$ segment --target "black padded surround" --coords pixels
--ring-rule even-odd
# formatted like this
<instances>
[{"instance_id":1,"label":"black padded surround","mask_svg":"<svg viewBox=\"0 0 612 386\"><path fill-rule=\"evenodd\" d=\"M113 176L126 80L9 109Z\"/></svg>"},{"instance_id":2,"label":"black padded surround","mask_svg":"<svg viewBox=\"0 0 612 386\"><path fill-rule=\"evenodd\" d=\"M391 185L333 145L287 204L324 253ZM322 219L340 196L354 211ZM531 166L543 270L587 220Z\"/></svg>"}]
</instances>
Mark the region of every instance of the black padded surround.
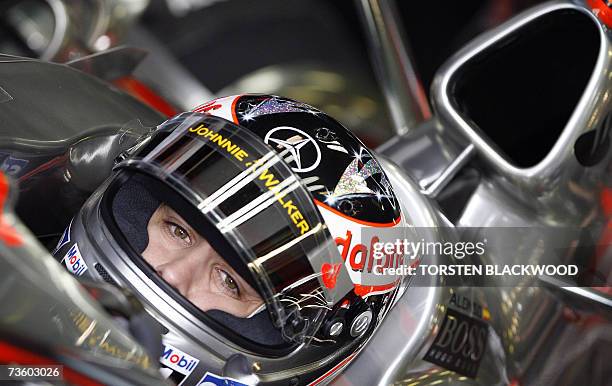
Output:
<instances>
[{"instance_id":1,"label":"black padded surround","mask_svg":"<svg viewBox=\"0 0 612 386\"><path fill-rule=\"evenodd\" d=\"M263 344L269 346L273 346L286 345L287 343L282 337L281 333L278 329L274 327L269 315L266 309L249 318L241 318L219 310L209 310L205 314L220 323L225 327L236 332L243 337L259 344Z\"/></svg>"},{"instance_id":2,"label":"black padded surround","mask_svg":"<svg viewBox=\"0 0 612 386\"><path fill-rule=\"evenodd\" d=\"M150 219L155 211L159 206L161 202L157 199L142 185L145 181L140 181L139 176L135 176L127 181L118 191L112 202L112 207L113 214L119 228L132 247L141 255L148 244L148 237L147 226Z\"/></svg>"}]
</instances>

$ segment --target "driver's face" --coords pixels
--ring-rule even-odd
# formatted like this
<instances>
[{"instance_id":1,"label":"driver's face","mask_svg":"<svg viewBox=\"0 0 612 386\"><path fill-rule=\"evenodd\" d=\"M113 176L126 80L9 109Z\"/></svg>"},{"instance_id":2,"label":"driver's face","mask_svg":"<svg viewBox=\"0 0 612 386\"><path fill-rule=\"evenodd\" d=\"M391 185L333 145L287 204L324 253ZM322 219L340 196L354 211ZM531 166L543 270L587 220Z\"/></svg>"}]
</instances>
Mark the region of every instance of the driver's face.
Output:
<instances>
[{"instance_id":1,"label":"driver's face","mask_svg":"<svg viewBox=\"0 0 612 386\"><path fill-rule=\"evenodd\" d=\"M238 317L246 317L259 308L263 302L261 298L253 288L239 275L230 266L210 245L207 241L191 228L188 223L169 207L163 204L154 212L147 226L149 242L146 248L142 254L144 258L158 273L163 279L177 290L186 298L203 311L215 309L227 312Z\"/></svg>"}]
</instances>

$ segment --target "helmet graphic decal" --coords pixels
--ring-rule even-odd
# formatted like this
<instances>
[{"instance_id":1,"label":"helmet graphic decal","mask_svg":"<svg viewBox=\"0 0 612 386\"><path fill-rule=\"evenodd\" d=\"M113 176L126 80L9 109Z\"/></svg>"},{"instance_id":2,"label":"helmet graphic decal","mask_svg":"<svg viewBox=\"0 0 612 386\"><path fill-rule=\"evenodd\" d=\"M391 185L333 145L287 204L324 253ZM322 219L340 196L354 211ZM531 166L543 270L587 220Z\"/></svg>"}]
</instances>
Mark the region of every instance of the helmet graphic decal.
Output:
<instances>
[{"instance_id":1,"label":"helmet graphic decal","mask_svg":"<svg viewBox=\"0 0 612 386\"><path fill-rule=\"evenodd\" d=\"M248 128L258 135L282 157L300 177L316 200L324 203L348 216L367 222L385 224L400 220L399 206L387 178L373 156L358 139L331 117L311 106L284 98L265 95L243 95L218 99L212 104L223 106L208 113L226 118L231 117L235 122Z\"/></svg>"},{"instance_id":2,"label":"helmet graphic decal","mask_svg":"<svg viewBox=\"0 0 612 386\"><path fill-rule=\"evenodd\" d=\"M246 122L251 121L262 115L295 112L306 112L312 114L319 114L320 111L306 104L282 98L269 98L257 103L250 102L246 104L243 111L239 113L239 117L241 120Z\"/></svg>"},{"instance_id":3,"label":"helmet graphic decal","mask_svg":"<svg viewBox=\"0 0 612 386\"><path fill-rule=\"evenodd\" d=\"M322 264L321 269L322 279L325 286L330 289L335 287L338 274L340 273L341 264L331 264L326 262Z\"/></svg>"},{"instance_id":4,"label":"helmet graphic decal","mask_svg":"<svg viewBox=\"0 0 612 386\"><path fill-rule=\"evenodd\" d=\"M333 191L327 192L325 202L328 204L337 201L338 198L351 195L374 195L379 202L386 201L392 208L397 209L397 203L392 192L391 185L377 161L373 158L361 148L358 154L345 170ZM367 161L363 158L369 158Z\"/></svg>"}]
</instances>

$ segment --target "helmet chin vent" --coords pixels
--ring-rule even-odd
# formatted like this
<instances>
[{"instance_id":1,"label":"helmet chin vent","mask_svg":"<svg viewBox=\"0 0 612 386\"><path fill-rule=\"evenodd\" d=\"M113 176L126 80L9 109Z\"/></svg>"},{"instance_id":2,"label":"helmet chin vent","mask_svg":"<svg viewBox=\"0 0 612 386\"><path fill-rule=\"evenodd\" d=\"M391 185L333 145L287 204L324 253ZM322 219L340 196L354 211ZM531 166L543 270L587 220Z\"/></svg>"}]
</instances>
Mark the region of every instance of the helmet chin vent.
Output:
<instances>
[{"instance_id":1,"label":"helmet chin vent","mask_svg":"<svg viewBox=\"0 0 612 386\"><path fill-rule=\"evenodd\" d=\"M112 279L112 278L101 264L97 263L94 266L94 267L104 281L114 286L118 286L118 285L115 280Z\"/></svg>"}]
</instances>

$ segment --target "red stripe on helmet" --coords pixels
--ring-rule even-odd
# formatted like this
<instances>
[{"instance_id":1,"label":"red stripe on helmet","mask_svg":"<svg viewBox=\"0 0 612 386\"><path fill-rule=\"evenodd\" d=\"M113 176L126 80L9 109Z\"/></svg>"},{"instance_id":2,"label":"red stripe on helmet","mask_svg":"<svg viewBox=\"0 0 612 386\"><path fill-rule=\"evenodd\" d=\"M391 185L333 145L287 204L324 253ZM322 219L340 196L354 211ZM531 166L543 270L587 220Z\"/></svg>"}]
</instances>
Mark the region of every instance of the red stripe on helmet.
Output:
<instances>
[{"instance_id":1,"label":"red stripe on helmet","mask_svg":"<svg viewBox=\"0 0 612 386\"><path fill-rule=\"evenodd\" d=\"M354 218L347 215L315 199L314 201L316 205L326 209L346 219L360 224L369 226L374 227L391 227L395 226L399 224L401 220L401 215L396 219L392 222L384 223L379 223L366 221Z\"/></svg>"}]
</instances>

